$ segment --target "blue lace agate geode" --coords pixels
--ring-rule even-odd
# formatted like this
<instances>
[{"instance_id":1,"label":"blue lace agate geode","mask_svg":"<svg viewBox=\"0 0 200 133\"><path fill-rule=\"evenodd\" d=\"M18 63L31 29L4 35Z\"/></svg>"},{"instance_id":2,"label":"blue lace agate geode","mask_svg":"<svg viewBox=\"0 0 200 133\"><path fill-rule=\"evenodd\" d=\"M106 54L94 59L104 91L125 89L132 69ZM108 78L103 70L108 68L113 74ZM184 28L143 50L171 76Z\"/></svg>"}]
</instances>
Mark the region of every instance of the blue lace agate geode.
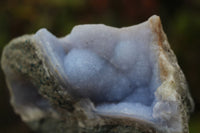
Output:
<instances>
[{"instance_id":1,"label":"blue lace agate geode","mask_svg":"<svg viewBox=\"0 0 200 133\"><path fill-rule=\"evenodd\" d=\"M193 102L190 96L184 76L177 63L176 58L169 46L167 39L162 29L160 19L156 16L152 16L149 20L138 25L122 28L115 28L101 24L83 25L75 26L70 34L62 38L57 38L45 29L40 29L36 34L19 38L12 41L4 50L2 58L2 67L6 76L8 86L11 92L11 101L15 110L22 118L26 122L30 123L37 122L39 126L32 129L45 132L39 120L44 119L47 124L51 118L52 120L56 131L59 126L57 121L63 124L63 132L103 132L114 131L118 129L120 133L127 132L155 132L178 133L188 133L188 113L193 109Z\"/></svg>"}]
</instances>

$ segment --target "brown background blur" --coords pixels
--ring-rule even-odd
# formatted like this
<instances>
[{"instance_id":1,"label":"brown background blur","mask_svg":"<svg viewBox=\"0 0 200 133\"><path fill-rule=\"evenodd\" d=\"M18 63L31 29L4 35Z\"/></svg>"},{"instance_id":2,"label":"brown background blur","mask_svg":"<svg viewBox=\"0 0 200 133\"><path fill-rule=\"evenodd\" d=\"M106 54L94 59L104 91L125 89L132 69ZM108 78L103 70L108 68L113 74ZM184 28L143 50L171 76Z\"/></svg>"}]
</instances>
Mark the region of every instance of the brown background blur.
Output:
<instances>
[{"instance_id":1,"label":"brown background blur","mask_svg":"<svg viewBox=\"0 0 200 133\"><path fill-rule=\"evenodd\" d=\"M156 14L160 16L162 21L163 27L168 36L168 38L172 48L176 53L179 63L185 74L188 81L191 92L196 104L195 112L193 114L190 123L190 129L191 133L200 133L200 86L199 88L200 80L200 6L200 0L122 0L0 0L0 55L3 47L13 38L26 34L34 33L39 29L43 27L46 28L58 37L63 36L69 33L73 26L80 24L93 23L103 23L110 26L121 27L133 25L147 20L151 15ZM9 103L9 95L5 83L2 71L0 69L0 133L31 133L30 129L20 120L19 116L15 115Z\"/></svg>"}]
</instances>

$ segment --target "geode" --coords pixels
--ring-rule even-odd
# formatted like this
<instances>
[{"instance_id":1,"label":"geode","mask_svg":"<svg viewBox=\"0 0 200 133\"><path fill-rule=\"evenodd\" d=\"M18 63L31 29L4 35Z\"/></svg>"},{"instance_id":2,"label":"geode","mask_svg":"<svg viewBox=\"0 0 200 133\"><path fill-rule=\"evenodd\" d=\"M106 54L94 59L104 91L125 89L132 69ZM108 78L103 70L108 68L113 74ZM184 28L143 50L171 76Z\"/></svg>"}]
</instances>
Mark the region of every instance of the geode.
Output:
<instances>
[{"instance_id":1,"label":"geode","mask_svg":"<svg viewBox=\"0 0 200 133\"><path fill-rule=\"evenodd\" d=\"M189 115L194 106L187 85L184 75L179 66L176 58L168 43L167 38L163 31L159 16L154 15L145 22L134 26L120 28L116 28L100 24L81 25L75 26L69 35L61 38L57 38L45 29L40 29L35 35L25 35L11 41L4 49L2 56L1 64L4 72L11 97L11 103L16 113L20 115L23 121L27 123L32 129L38 132L51 133L152 133L188 133L188 125Z\"/></svg>"}]
</instances>

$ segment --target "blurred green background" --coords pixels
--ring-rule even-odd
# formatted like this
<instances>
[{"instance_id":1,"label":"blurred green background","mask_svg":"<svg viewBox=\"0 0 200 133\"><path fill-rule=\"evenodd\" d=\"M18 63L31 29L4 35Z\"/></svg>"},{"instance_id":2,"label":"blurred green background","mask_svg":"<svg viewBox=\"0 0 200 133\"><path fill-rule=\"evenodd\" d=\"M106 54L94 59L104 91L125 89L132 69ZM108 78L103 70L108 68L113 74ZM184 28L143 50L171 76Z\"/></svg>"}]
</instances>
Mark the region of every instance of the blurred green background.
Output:
<instances>
[{"instance_id":1,"label":"blurred green background","mask_svg":"<svg viewBox=\"0 0 200 133\"><path fill-rule=\"evenodd\" d=\"M200 133L200 89L199 85L200 81L200 0L122 0L0 0L0 54L4 46L13 38L26 34L34 33L39 29L43 27L47 28L50 31L57 36L63 36L69 33L74 25L92 23L103 23L111 26L120 27L133 25L147 20L151 15L156 14L160 16L162 21L163 27L168 36L168 38L172 48L176 53L179 63L185 74L188 81L191 92L196 104L195 112L192 115L190 123L190 133ZM9 94L5 84L4 77L2 72L0 69L0 133L31 133L30 129L20 120L19 116L15 115L9 103Z\"/></svg>"}]
</instances>

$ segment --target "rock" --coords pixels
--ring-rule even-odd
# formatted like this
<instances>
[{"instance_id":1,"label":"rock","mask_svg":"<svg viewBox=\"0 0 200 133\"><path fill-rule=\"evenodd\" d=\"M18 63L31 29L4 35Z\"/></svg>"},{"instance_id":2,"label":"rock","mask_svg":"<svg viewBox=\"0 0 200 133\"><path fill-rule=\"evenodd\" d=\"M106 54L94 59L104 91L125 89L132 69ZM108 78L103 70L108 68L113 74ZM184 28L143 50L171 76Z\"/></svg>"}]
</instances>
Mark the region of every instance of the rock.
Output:
<instances>
[{"instance_id":1,"label":"rock","mask_svg":"<svg viewBox=\"0 0 200 133\"><path fill-rule=\"evenodd\" d=\"M2 55L1 64L4 72L11 97L11 103L16 113L20 115L23 121L27 123L32 129L38 132L51 133L114 133L188 133L188 126L189 114L194 109L193 101L190 95L184 75L179 66L176 57L170 47L158 16L152 16L146 22L133 26L121 28L115 28L103 25L82 25L74 27L71 33L65 37L61 38L57 38L45 29L41 29L35 35L27 35L14 39L5 47Z\"/></svg>"}]
</instances>

